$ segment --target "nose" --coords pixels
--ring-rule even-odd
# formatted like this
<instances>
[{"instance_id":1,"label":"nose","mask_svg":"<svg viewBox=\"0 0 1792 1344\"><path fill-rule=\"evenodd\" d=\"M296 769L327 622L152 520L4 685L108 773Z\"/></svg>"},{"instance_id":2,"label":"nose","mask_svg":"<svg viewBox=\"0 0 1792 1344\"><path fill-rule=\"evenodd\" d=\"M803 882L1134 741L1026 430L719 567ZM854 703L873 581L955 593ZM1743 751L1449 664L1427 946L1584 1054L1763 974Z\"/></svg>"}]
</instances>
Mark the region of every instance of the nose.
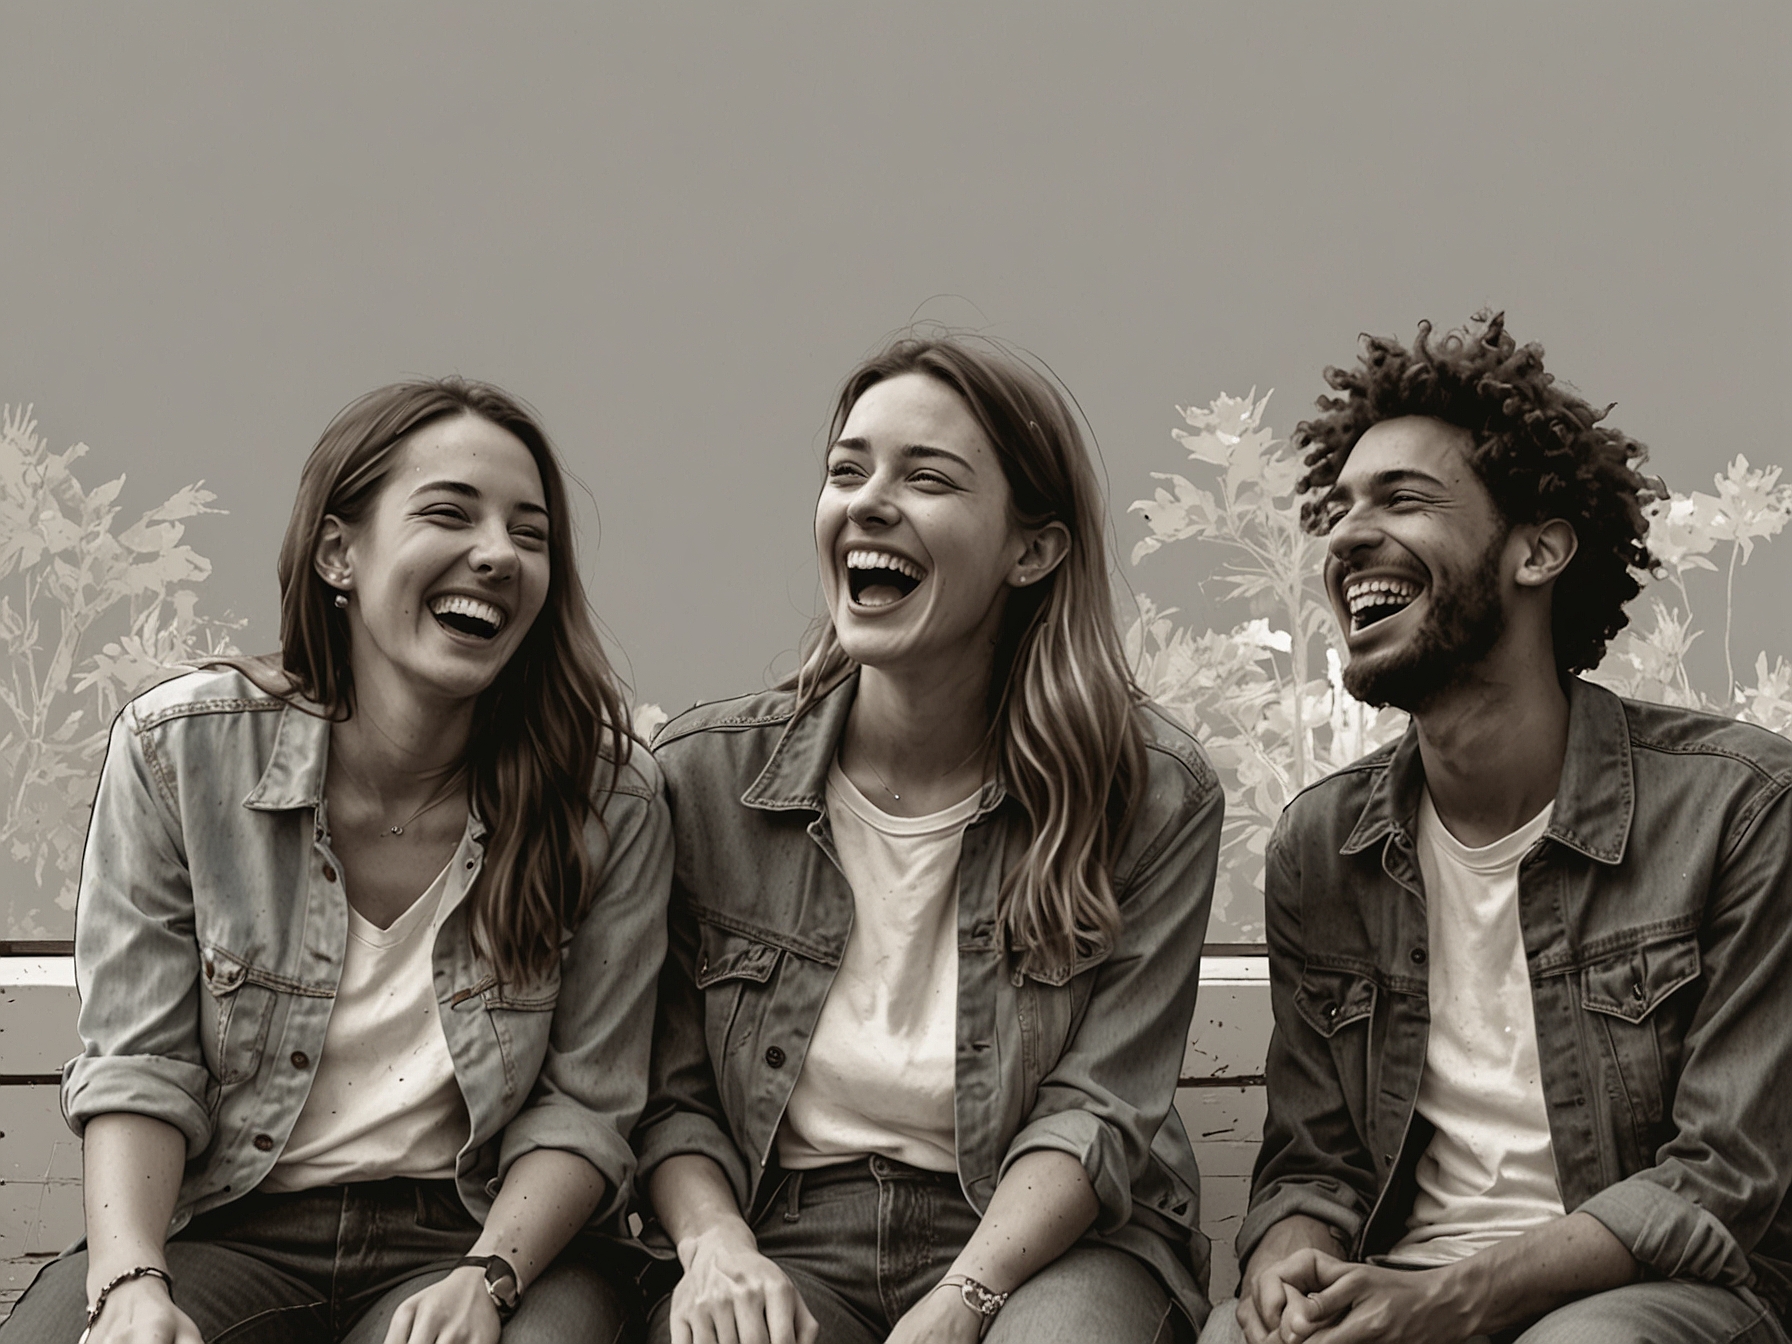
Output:
<instances>
[{"instance_id":1,"label":"nose","mask_svg":"<svg viewBox=\"0 0 1792 1344\"><path fill-rule=\"evenodd\" d=\"M847 506L847 516L853 523L866 526L889 525L896 521L898 514L886 475L881 471L872 473L852 494Z\"/></svg>"},{"instance_id":2,"label":"nose","mask_svg":"<svg viewBox=\"0 0 1792 1344\"><path fill-rule=\"evenodd\" d=\"M468 562L475 571L487 577L499 580L507 579L515 573L520 562L516 542L502 520L493 520L476 528Z\"/></svg>"},{"instance_id":3,"label":"nose","mask_svg":"<svg viewBox=\"0 0 1792 1344\"><path fill-rule=\"evenodd\" d=\"M1374 524L1364 503L1360 501L1347 509L1332 525L1326 537L1327 555L1334 560L1345 560L1364 550L1372 548L1380 542L1380 531Z\"/></svg>"}]
</instances>

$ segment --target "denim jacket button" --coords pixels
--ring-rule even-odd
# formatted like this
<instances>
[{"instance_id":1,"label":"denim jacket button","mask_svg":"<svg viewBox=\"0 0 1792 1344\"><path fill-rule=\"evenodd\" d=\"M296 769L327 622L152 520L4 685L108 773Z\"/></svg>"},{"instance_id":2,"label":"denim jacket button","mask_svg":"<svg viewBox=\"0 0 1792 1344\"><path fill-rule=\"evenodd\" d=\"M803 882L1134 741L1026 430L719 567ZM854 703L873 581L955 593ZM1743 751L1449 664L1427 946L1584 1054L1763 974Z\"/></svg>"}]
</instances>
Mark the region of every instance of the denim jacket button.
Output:
<instances>
[{"instance_id":1,"label":"denim jacket button","mask_svg":"<svg viewBox=\"0 0 1792 1344\"><path fill-rule=\"evenodd\" d=\"M268 1134L257 1134L252 1141L254 1147L259 1151L266 1152L271 1150L274 1145L273 1139Z\"/></svg>"},{"instance_id":2,"label":"denim jacket button","mask_svg":"<svg viewBox=\"0 0 1792 1344\"><path fill-rule=\"evenodd\" d=\"M1335 1020L1339 1011L1337 1005L1328 1005L1325 1011L1325 1015L1328 1020Z\"/></svg>"},{"instance_id":3,"label":"denim jacket button","mask_svg":"<svg viewBox=\"0 0 1792 1344\"><path fill-rule=\"evenodd\" d=\"M1424 965L1427 960L1427 954L1424 948L1415 948L1411 950L1410 957L1411 961L1416 965Z\"/></svg>"},{"instance_id":4,"label":"denim jacket button","mask_svg":"<svg viewBox=\"0 0 1792 1344\"><path fill-rule=\"evenodd\" d=\"M784 1065L786 1058L785 1052L778 1046L774 1045L767 1048L764 1055L765 1063L773 1069L779 1069Z\"/></svg>"},{"instance_id":5,"label":"denim jacket button","mask_svg":"<svg viewBox=\"0 0 1792 1344\"><path fill-rule=\"evenodd\" d=\"M322 873L323 877L326 883L334 883L338 877L335 869L331 864L327 863L323 866Z\"/></svg>"},{"instance_id":6,"label":"denim jacket button","mask_svg":"<svg viewBox=\"0 0 1792 1344\"><path fill-rule=\"evenodd\" d=\"M310 1062L307 1053L300 1051L296 1051L291 1054L290 1059L291 1064L297 1069L303 1070L308 1068Z\"/></svg>"}]
</instances>

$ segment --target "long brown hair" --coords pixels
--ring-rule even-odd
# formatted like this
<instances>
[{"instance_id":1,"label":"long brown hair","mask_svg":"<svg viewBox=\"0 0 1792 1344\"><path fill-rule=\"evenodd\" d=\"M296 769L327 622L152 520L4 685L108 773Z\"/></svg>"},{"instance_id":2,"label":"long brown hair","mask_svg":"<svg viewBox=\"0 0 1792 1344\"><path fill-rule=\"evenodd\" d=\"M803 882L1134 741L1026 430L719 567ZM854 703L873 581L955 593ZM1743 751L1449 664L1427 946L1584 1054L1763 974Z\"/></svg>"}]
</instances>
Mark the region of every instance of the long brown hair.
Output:
<instances>
[{"instance_id":1,"label":"long brown hair","mask_svg":"<svg viewBox=\"0 0 1792 1344\"><path fill-rule=\"evenodd\" d=\"M838 439L856 402L872 385L907 372L930 377L959 395L993 447L1011 491L1016 522L1025 529L1060 521L1071 535L1067 556L1046 578L1007 595L989 691L990 738L1005 784L1025 814L1018 853L1003 876L998 915L1006 938L1028 964L1061 967L1110 947L1121 923L1111 868L1145 781L1144 736L1135 710L1142 697L1128 669L1115 619L1104 537L1105 506L1077 420L1053 382L1022 361L995 348L958 339L904 337L860 365L844 383L832 415L829 443ZM855 666L825 615L812 630L794 678L798 716Z\"/></svg>"},{"instance_id":2,"label":"long brown hair","mask_svg":"<svg viewBox=\"0 0 1792 1344\"><path fill-rule=\"evenodd\" d=\"M599 639L578 569L564 475L545 431L524 404L490 384L453 377L393 383L358 398L331 420L305 464L278 562L281 597L281 693L310 699L334 722L353 716L354 697L346 620L313 562L327 514L353 525L368 516L407 435L433 422L469 414L514 434L530 452L539 473L548 511L549 586L544 605L516 652L476 702L466 758L473 803L488 828L485 868L469 897L475 935L498 975L509 982L539 977L557 965L560 943L584 916L598 879L583 834L598 812L593 796L612 789L632 744L622 692Z\"/></svg>"}]
</instances>

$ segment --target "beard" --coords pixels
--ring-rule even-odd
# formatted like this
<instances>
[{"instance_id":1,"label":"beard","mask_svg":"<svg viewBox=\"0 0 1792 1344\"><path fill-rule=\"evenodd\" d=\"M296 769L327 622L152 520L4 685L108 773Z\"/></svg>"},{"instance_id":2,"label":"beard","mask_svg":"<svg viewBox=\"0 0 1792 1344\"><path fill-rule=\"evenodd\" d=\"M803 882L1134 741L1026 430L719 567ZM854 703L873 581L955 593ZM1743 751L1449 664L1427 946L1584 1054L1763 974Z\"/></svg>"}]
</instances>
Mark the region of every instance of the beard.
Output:
<instances>
[{"instance_id":1,"label":"beard","mask_svg":"<svg viewBox=\"0 0 1792 1344\"><path fill-rule=\"evenodd\" d=\"M1445 584L1433 584L1427 594L1429 609L1422 624L1405 646L1378 657L1355 657L1342 672L1343 685L1350 694L1369 705L1418 712L1463 680L1465 674L1490 652L1505 629L1505 617L1498 599L1499 560L1505 539L1502 535L1490 543L1470 572Z\"/></svg>"}]
</instances>

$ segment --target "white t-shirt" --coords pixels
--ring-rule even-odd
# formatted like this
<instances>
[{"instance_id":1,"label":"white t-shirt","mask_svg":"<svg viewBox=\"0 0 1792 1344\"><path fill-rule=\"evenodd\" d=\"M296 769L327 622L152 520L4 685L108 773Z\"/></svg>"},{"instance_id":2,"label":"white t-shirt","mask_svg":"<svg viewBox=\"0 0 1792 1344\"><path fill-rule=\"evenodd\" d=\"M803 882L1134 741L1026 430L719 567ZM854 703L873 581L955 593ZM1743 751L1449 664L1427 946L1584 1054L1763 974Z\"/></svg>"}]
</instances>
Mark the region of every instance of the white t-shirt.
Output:
<instances>
[{"instance_id":1,"label":"white t-shirt","mask_svg":"<svg viewBox=\"0 0 1792 1344\"><path fill-rule=\"evenodd\" d=\"M902 818L880 811L834 764L827 785L829 819L842 870L853 893L855 916L841 964L826 998L777 1137L779 1160L789 1170L809 1169L876 1154L930 1171L956 1170L954 1095L956 1045L958 871L964 828L976 813L978 795L922 818Z\"/></svg>"},{"instance_id":2,"label":"white t-shirt","mask_svg":"<svg viewBox=\"0 0 1792 1344\"><path fill-rule=\"evenodd\" d=\"M286 1145L259 1189L280 1192L403 1176L427 1179L453 1177L457 1154L469 1139L470 1123L441 1024L433 979L433 946L442 922L465 894L469 839L464 836L455 856L414 904L383 930L349 907L343 970L310 1091Z\"/></svg>"},{"instance_id":3,"label":"white t-shirt","mask_svg":"<svg viewBox=\"0 0 1792 1344\"><path fill-rule=\"evenodd\" d=\"M1427 790L1421 799L1417 822L1417 850L1428 905L1430 1032L1416 1108L1437 1130L1417 1166L1418 1196L1404 1236L1386 1258L1404 1264L1435 1265L1453 1262L1563 1215L1542 1088L1533 1004L1518 912L1518 867L1548 826L1550 806L1510 835L1482 848L1466 847L1443 826Z\"/></svg>"}]
</instances>

